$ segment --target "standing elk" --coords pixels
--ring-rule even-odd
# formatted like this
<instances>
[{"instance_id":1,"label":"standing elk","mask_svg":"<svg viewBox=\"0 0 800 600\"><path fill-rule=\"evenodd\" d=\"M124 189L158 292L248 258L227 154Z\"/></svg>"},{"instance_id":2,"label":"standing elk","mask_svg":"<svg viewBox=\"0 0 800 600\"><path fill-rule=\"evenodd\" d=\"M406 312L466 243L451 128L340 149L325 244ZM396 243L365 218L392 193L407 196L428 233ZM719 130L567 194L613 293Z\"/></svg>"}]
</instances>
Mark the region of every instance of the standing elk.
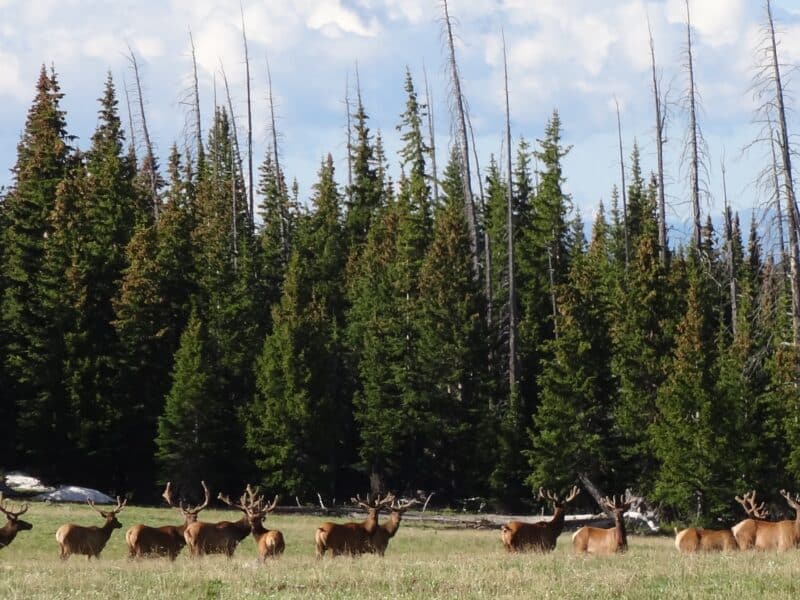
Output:
<instances>
[{"instance_id":1,"label":"standing elk","mask_svg":"<svg viewBox=\"0 0 800 600\"><path fill-rule=\"evenodd\" d=\"M378 527L378 514L381 509L393 503L395 498L390 494L383 498L377 497L370 503L369 497L366 502L361 500L360 495L350 500L368 512L367 519L361 523L351 522L341 524L329 522L323 523L317 530L315 535L316 551L316 556L321 559L328 549L333 557L343 554L355 556L369 551L370 540Z\"/></svg>"},{"instance_id":2,"label":"standing elk","mask_svg":"<svg viewBox=\"0 0 800 600\"><path fill-rule=\"evenodd\" d=\"M167 556L174 561L185 544L184 534L188 525L197 521L198 514L207 507L209 500L209 491L204 481L200 481L205 494L204 503L194 507L185 507L182 501L177 507L173 504L171 485L168 481L162 496L170 507L177 508L184 517L184 523L179 526L169 525L154 527L138 524L131 527L126 533L126 539L129 549L129 558L152 556Z\"/></svg>"},{"instance_id":3,"label":"standing elk","mask_svg":"<svg viewBox=\"0 0 800 600\"><path fill-rule=\"evenodd\" d=\"M221 493L217 497L230 506L238 508L244 512L243 516L235 522L227 521L222 521L215 523L210 523L197 521L188 525L185 530L184 537L192 556L200 556L208 554L225 554L228 558L232 557L237 546L251 531L250 521L245 508L232 504L228 498Z\"/></svg>"},{"instance_id":4,"label":"standing elk","mask_svg":"<svg viewBox=\"0 0 800 600\"><path fill-rule=\"evenodd\" d=\"M678 551L682 553L726 551L734 551L740 549L732 529L713 530L701 528L688 528L676 532L675 545ZM763 502L759 505L755 505L755 490L749 494L745 494L744 498L735 497L743 507L748 517L757 520L767 519L768 513Z\"/></svg>"},{"instance_id":5,"label":"standing elk","mask_svg":"<svg viewBox=\"0 0 800 600\"><path fill-rule=\"evenodd\" d=\"M273 512L280 497L276 495L271 505L266 505L263 495L259 495L259 488L254 489L248 484L245 493L241 498L239 505L232 503L227 497L219 496L222 500L231 506L244 511L248 518L261 561L265 562L267 558L276 558L285 551L285 542L282 532L275 530L268 530L263 525L263 521L267 514Z\"/></svg>"},{"instance_id":6,"label":"standing elk","mask_svg":"<svg viewBox=\"0 0 800 600\"><path fill-rule=\"evenodd\" d=\"M554 511L552 519L546 522L529 523L518 521L511 521L501 527L501 539L507 551L512 552L531 550L538 552L551 552L556 546L557 539L563 531L566 510L566 505L576 498L580 492L579 487L573 486L568 496L561 498L540 487L538 499L548 499L553 503Z\"/></svg>"},{"instance_id":7,"label":"standing elk","mask_svg":"<svg viewBox=\"0 0 800 600\"><path fill-rule=\"evenodd\" d=\"M572 535L573 548L576 553L603 554L610 554L627 551L627 539L624 522L624 515L630 508L632 502L626 501L624 496L617 499L615 495L612 500L607 497L602 499L602 504L608 511L613 511L615 519L615 526L611 528L582 527Z\"/></svg>"},{"instance_id":8,"label":"standing elk","mask_svg":"<svg viewBox=\"0 0 800 600\"><path fill-rule=\"evenodd\" d=\"M19 519L29 508L28 504L24 504L19 511L13 511L3 498L3 494L0 492L0 510L7 518L5 525L0 530L0 549L8 546L15 538L19 531L31 530L33 526L26 521Z\"/></svg>"},{"instance_id":9,"label":"standing elk","mask_svg":"<svg viewBox=\"0 0 800 600\"><path fill-rule=\"evenodd\" d=\"M749 518L742 521L733 527L732 531L740 550L746 550L752 548L759 550L774 550L785 551L797 547L800 543L800 499L792 499L786 490L781 490L781 494L792 509L796 510L796 518L792 520L784 520L776 522L765 521ZM744 506L746 502L755 503L755 492L753 491L749 497L742 498L736 497L737 501Z\"/></svg>"},{"instance_id":10,"label":"standing elk","mask_svg":"<svg viewBox=\"0 0 800 600\"><path fill-rule=\"evenodd\" d=\"M105 519L105 523L102 527L92 526L83 526L72 524L64 524L56 531L56 537L59 547L61 560L66 560L72 554L85 554L88 560L99 555L107 543L114 529L119 529L123 525L115 518L126 507L127 499L123 502L118 495L117 500L117 505L112 511L104 511L97 508L92 500L87 498L87 503Z\"/></svg>"},{"instance_id":11,"label":"standing elk","mask_svg":"<svg viewBox=\"0 0 800 600\"><path fill-rule=\"evenodd\" d=\"M389 507L390 511L390 515L388 521L378 526L369 540L368 551L376 553L383 557L388 546L390 539L394 537L398 530L401 522L403 513L413 505L418 504L418 500L411 500L406 502L398 503L393 501Z\"/></svg>"}]
</instances>

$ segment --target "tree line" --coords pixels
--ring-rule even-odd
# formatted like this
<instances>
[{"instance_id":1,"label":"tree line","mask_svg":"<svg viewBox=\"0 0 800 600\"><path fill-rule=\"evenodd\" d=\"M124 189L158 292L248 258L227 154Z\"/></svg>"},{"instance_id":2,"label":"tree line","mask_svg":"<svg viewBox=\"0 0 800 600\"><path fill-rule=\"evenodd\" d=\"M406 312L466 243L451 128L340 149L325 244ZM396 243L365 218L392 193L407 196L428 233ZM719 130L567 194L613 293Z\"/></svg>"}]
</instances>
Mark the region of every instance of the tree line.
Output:
<instances>
[{"instance_id":1,"label":"tree line","mask_svg":"<svg viewBox=\"0 0 800 600\"><path fill-rule=\"evenodd\" d=\"M493 155L479 174L479 193L468 189L466 144L454 143L443 171L437 174L430 112L407 71L405 108L398 120L403 145L396 160L387 156L379 133L373 133L360 93L350 114L347 184L329 156L322 158L310 198L302 198L281 167L276 146L265 155L252 193L230 110L217 105L206 136L181 152L174 146L163 169L151 151L139 157L122 127L115 84L109 74L99 102L98 124L87 151L73 149L56 72L43 66L19 144L12 185L0 198L0 378L3 463L55 478L153 498L166 479L189 488L202 478L220 489L234 489L244 479L304 501L323 496L345 499L354 489L435 491L444 502L479 494L508 509L527 505L532 487L566 488L581 478L608 490L636 489L674 515L702 522L733 514L730 498L743 489L790 489L800 474L796 325L796 206L786 193L787 171L776 172L777 219L791 234L775 255L755 217L746 233L727 203L720 219L707 218L687 246L670 244L663 230L663 173L647 174L635 144L623 173L626 182L586 225L565 190L563 126L555 110L535 143L520 138L506 169Z\"/></svg>"}]
</instances>

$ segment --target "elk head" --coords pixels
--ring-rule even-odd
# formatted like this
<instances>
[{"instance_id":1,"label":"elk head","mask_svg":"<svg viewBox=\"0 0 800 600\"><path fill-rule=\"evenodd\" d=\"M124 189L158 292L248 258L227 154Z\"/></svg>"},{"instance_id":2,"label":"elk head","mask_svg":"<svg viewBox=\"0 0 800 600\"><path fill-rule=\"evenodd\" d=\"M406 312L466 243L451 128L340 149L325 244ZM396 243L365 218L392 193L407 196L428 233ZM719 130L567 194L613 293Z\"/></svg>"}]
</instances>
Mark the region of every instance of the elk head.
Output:
<instances>
[{"instance_id":1,"label":"elk head","mask_svg":"<svg viewBox=\"0 0 800 600\"><path fill-rule=\"evenodd\" d=\"M197 521L199 513L207 507L210 499L210 493L205 481L200 481L204 492L204 502L196 506L184 505L182 500L176 507L173 501L171 482L167 482L165 489L162 496L170 507L177 508L184 518L186 524L192 523Z\"/></svg>"},{"instance_id":2,"label":"elk head","mask_svg":"<svg viewBox=\"0 0 800 600\"><path fill-rule=\"evenodd\" d=\"M0 548L4 547L12 542L18 532L32 529L32 524L19 518L23 514L29 509L28 503L24 505L18 510L12 510L11 506L3 498L2 492L0 494L0 511L7 517L7 521L4 527L0 528Z\"/></svg>"},{"instance_id":3,"label":"elk head","mask_svg":"<svg viewBox=\"0 0 800 600\"><path fill-rule=\"evenodd\" d=\"M87 497L87 504L93 508L96 511L106 520L105 527L111 529L117 529L122 527L122 524L118 521L116 517L127 505L127 497L123 502L118 495L117 498L117 506L113 509L109 511L105 511L97 508L94 501Z\"/></svg>"}]
</instances>

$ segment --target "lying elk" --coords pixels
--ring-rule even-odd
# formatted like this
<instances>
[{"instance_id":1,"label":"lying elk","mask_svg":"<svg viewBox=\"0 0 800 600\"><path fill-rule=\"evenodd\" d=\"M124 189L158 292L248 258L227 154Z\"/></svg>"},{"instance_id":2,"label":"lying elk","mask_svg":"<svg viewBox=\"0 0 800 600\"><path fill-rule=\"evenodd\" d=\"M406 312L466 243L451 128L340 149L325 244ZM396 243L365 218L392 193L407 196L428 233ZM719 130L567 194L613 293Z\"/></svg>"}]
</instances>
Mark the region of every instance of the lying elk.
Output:
<instances>
[{"instance_id":1,"label":"lying elk","mask_svg":"<svg viewBox=\"0 0 800 600\"><path fill-rule=\"evenodd\" d=\"M688 528L676 532L675 545L678 551L684 553L700 552L729 551L738 550L739 547L732 529L713 530L700 528ZM755 490L749 494L745 494L744 498L736 497L737 501L743 506L748 517L757 520L767 519L768 513L763 502L759 505L755 505Z\"/></svg>"},{"instance_id":2,"label":"lying elk","mask_svg":"<svg viewBox=\"0 0 800 600\"><path fill-rule=\"evenodd\" d=\"M87 503L105 519L105 523L102 527L92 526L83 526L72 524L64 524L56 531L56 539L59 545L60 559L65 560L72 554L86 554L88 560L99 555L107 543L114 529L119 529L123 525L115 518L126 507L127 499L123 502L118 495L117 500L117 505L112 511L104 511L97 508L92 500L87 498Z\"/></svg>"},{"instance_id":3,"label":"lying elk","mask_svg":"<svg viewBox=\"0 0 800 600\"><path fill-rule=\"evenodd\" d=\"M388 521L378 526L369 540L368 551L376 553L383 557L388 546L390 539L394 537L398 530L402 519L402 515L412 506L419 503L416 499L399 503L393 501L389 507L390 511L390 515Z\"/></svg>"},{"instance_id":4,"label":"lying elk","mask_svg":"<svg viewBox=\"0 0 800 600\"><path fill-rule=\"evenodd\" d=\"M181 526L168 525L157 527L153 527L140 524L135 525L126 532L126 539L129 549L129 558L151 556L167 556L174 561L185 544L184 533L188 525L197 521L198 514L207 507L210 495L205 482L201 481L205 497L203 503L195 507L185 506L181 501L177 507L173 504L171 482L167 482L165 489L162 496L169 506L178 509L184 517L184 522Z\"/></svg>"},{"instance_id":5,"label":"lying elk","mask_svg":"<svg viewBox=\"0 0 800 600\"><path fill-rule=\"evenodd\" d=\"M367 502L362 501L359 495L350 500L367 511L368 515L366 520L361 523L351 522L341 524L329 522L323 523L317 530L315 535L316 549L316 556L321 559L328 549L334 557L343 554L349 554L354 556L370 551L369 542L378 527L378 515L380 510L394 502L394 496L390 494L383 498L377 497L371 502L367 498Z\"/></svg>"},{"instance_id":6,"label":"lying elk","mask_svg":"<svg viewBox=\"0 0 800 600\"><path fill-rule=\"evenodd\" d=\"M29 508L28 504L24 504L19 511L13 511L3 498L3 495L0 491L0 510L7 518L5 525L0 530L0 548L7 546L14 540L19 531L31 530L33 526L26 521L19 519Z\"/></svg>"},{"instance_id":7,"label":"lying elk","mask_svg":"<svg viewBox=\"0 0 800 600\"><path fill-rule=\"evenodd\" d=\"M250 521L245 509L241 508L244 512L243 516L235 522L225 521L210 523L197 521L188 525L185 530L184 537L192 556L200 556L208 554L217 554L224 553L228 558L232 557L237 546L251 531ZM231 504L228 498L220 493L217 498L232 506L239 507Z\"/></svg>"},{"instance_id":8,"label":"lying elk","mask_svg":"<svg viewBox=\"0 0 800 600\"><path fill-rule=\"evenodd\" d=\"M618 499L614 495L613 499L603 498L601 507L614 512L615 526L611 528L582 527L572 536L573 546L576 553L607 554L627 551L627 539L624 521L624 514L631 508L631 502L622 497Z\"/></svg>"},{"instance_id":9,"label":"lying elk","mask_svg":"<svg viewBox=\"0 0 800 600\"><path fill-rule=\"evenodd\" d=\"M268 530L263 525L263 521L267 514L273 512L280 497L276 495L273 501L270 505L265 504L264 497L258 495L258 487L254 491L248 483L245 493L241 498L239 505L232 503L227 497L219 496L228 505L244 511L249 521L253 536L256 543L261 561L265 562L267 558L276 558L285 551L285 543L283 535L279 530Z\"/></svg>"},{"instance_id":10,"label":"lying elk","mask_svg":"<svg viewBox=\"0 0 800 600\"><path fill-rule=\"evenodd\" d=\"M774 550L785 551L797 547L800 543L800 498L793 500L786 490L781 490L781 494L792 509L796 510L796 518L792 520L784 520L776 522L765 521L748 518L735 525L732 530L740 550L753 548L760 550ZM744 506L749 497L742 498L736 497L737 501ZM754 503L755 491L748 500Z\"/></svg>"},{"instance_id":11,"label":"lying elk","mask_svg":"<svg viewBox=\"0 0 800 600\"><path fill-rule=\"evenodd\" d=\"M554 513L552 519L546 522L529 523L518 521L511 521L501 527L501 539L507 551L512 552L531 550L538 552L551 552L556 546L557 539L563 531L566 510L566 505L572 501L579 495L580 491L578 487L573 486L568 496L562 498L555 495L551 492L540 487L538 499L549 500L553 503Z\"/></svg>"}]
</instances>

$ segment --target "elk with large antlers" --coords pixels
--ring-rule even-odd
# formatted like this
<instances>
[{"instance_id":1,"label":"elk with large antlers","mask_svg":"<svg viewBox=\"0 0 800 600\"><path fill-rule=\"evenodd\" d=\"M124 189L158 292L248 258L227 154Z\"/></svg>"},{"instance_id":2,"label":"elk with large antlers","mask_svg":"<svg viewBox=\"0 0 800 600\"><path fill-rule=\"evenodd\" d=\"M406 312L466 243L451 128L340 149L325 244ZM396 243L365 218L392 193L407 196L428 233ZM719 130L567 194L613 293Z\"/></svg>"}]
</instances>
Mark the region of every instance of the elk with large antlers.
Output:
<instances>
[{"instance_id":1,"label":"elk with large antlers","mask_svg":"<svg viewBox=\"0 0 800 600\"><path fill-rule=\"evenodd\" d=\"M377 497L371 501L363 501L358 495L350 500L367 511L368 515L363 523L351 522L341 524L329 522L323 523L317 530L315 535L316 549L316 556L321 559L328 549L333 557L343 554L354 556L370 551L369 542L378 527L378 515L380 510L394 502L394 496L390 494L383 498Z\"/></svg>"},{"instance_id":2,"label":"elk with large antlers","mask_svg":"<svg viewBox=\"0 0 800 600\"><path fill-rule=\"evenodd\" d=\"M119 529L123 525L115 518L126 506L128 500L122 501L118 495L117 500L117 505L112 511L104 511L97 508L92 500L87 498L87 503L105 519L105 523L102 527L94 526L83 526L72 524L64 524L56 531L56 537L59 547L61 560L66 560L71 554L85 554L89 561L93 556L98 557L108 541L114 529Z\"/></svg>"},{"instance_id":3,"label":"elk with large antlers","mask_svg":"<svg viewBox=\"0 0 800 600\"><path fill-rule=\"evenodd\" d=\"M7 546L14 540L18 532L32 529L32 524L19 518L23 514L29 509L28 503L24 505L17 511L12 510L10 505L4 500L2 492L0 492L0 511L7 517L7 521L4 526L0 529L0 548Z\"/></svg>"},{"instance_id":4,"label":"elk with large antlers","mask_svg":"<svg viewBox=\"0 0 800 600\"><path fill-rule=\"evenodd\" d=\"M559 497L550 491L540 488L538 499L549 500L553 503L554 511L552 519L546 522L529 523L518 521L511 521L501 527L501 539L507 551L512 552L531 550L538 552L549 552L555 549L557 539L563 530L566 511L566 505L576 498L581 491L578 487L574 486L566 497Z\"/></svg>"},{"instance_id":5,"label":"elk with large antlers","mask_svg":"<svg viewBox=\"0 0 800 600\"><path fill-rule=\"evenodd\" d=\"M700 552L733 551L738 550L739 546L733 533L732 529L713 530L701 528L689 528L676 532L675 545L678 551L684 553ZM745 494L745 498L736 497L737 501L743 506L749 518L757 520L766 520L768 513L763 502L757 506L755 502L755 490L749 494Z\"/></svg>"},{"instance_id":6,"label":"elk with large antlers","mask_svg":"<svg viewBox=\"0 0 800 600\"><path fill-rule=\"evenodd\" d=\"M243 516L235 522L225 521L210 523L197 521L188 525L185 530L184 537L192 556L224 553L228 558L232 557L235 550L241 540L251 533L251 526L246 507L241 504L237 505L231 502L228 497L220 493L218 498L230 506L243 511ZM242 496L242 504L246 497Z\"/></svg>"},{"instance_id":7,"label":"elk with large antlers","mask_svg":"<svg viewBox=\"0 0 800 600\"><path fill-rule=\"evenodd\" d=\"M576 553L605 554L610 554L627 551L627 539L624 521L624 515L630 508L631 502L626 500L624 496L618 499L615 495L611 500L607 496L601 500L604 508L614 513L615 521L615 526L611 528L582 527L572 536L573 548Z\"/></svg>"},{"instance_id":8,"label":"elk with large antlers","mask_svg":"<svg viewBox=\"0 0 800 600\"><path fill-rule=\"evenodd\" d=\"M171 482L167 482L165 489L162 496L169 506L178 509L184 517L184 522L181 526L168 525L157 527L153 527L140 524L135 525L126 532L126 539L129 549L130 558L152 556L167 556L174 561L185 544L184 534L187 526L197 521L198 514L207 507L209 500L209 491L204 481L200 481L204 491L205 498L203 503L194 507L184 505L182 501L175 507L172 495Z\"/></svg>"},{"instance_id":9,"label":"elk with large antlers","mask_svg":"<svg viewBox=\"0 0 800 600\"><path fill-rule=\"evenodd\" d=\"M246 513L250 522L253 537L256 543L261 561L265 562L267 558L276 558L285 551L285 542L282 532L275 530L268 530L263 525L264 518L276 508L280 496L276 495L272 503L267 506L263 496L258 496L258 487L254 491L248 483L246 490L248 497L247 504L242 503L246 508Z\"/></svg>"},{"instance_id":10,"label":"elk with large antlers","mask_svg":"<svg viewBox=\"0 0 800 600\"><path fill-rule=\"evenodd\" d=\"M792 509L796 510L796 518L792 520L784 520L776 522L765 521L749 518L742 521L733 527L732 531L741 550L753 548L760 550L776 550L783 551L798 547L800 543L800 498L794 499L785 490L781 490L781 494ZM749 496L742 498L736 497L737 501L747 509L746 503L755 504L755 491Z\"/></svg>"},{"instance_id":11,"label":"elk with large antlers","mask_svg":"<svg viewBox=\"0 0 800 600\"><path fill-rule=\"evenodd\" d=\"M404 513L411 507L419 503L413 498L412 500L403 502L397 502L393 501L389 507L390 511L389 521L379 525L369 540L368 547L368 551L376 553L383 557L388 546L390 539L394 537L398 530Z\"/></svg>"}]
</instances>

